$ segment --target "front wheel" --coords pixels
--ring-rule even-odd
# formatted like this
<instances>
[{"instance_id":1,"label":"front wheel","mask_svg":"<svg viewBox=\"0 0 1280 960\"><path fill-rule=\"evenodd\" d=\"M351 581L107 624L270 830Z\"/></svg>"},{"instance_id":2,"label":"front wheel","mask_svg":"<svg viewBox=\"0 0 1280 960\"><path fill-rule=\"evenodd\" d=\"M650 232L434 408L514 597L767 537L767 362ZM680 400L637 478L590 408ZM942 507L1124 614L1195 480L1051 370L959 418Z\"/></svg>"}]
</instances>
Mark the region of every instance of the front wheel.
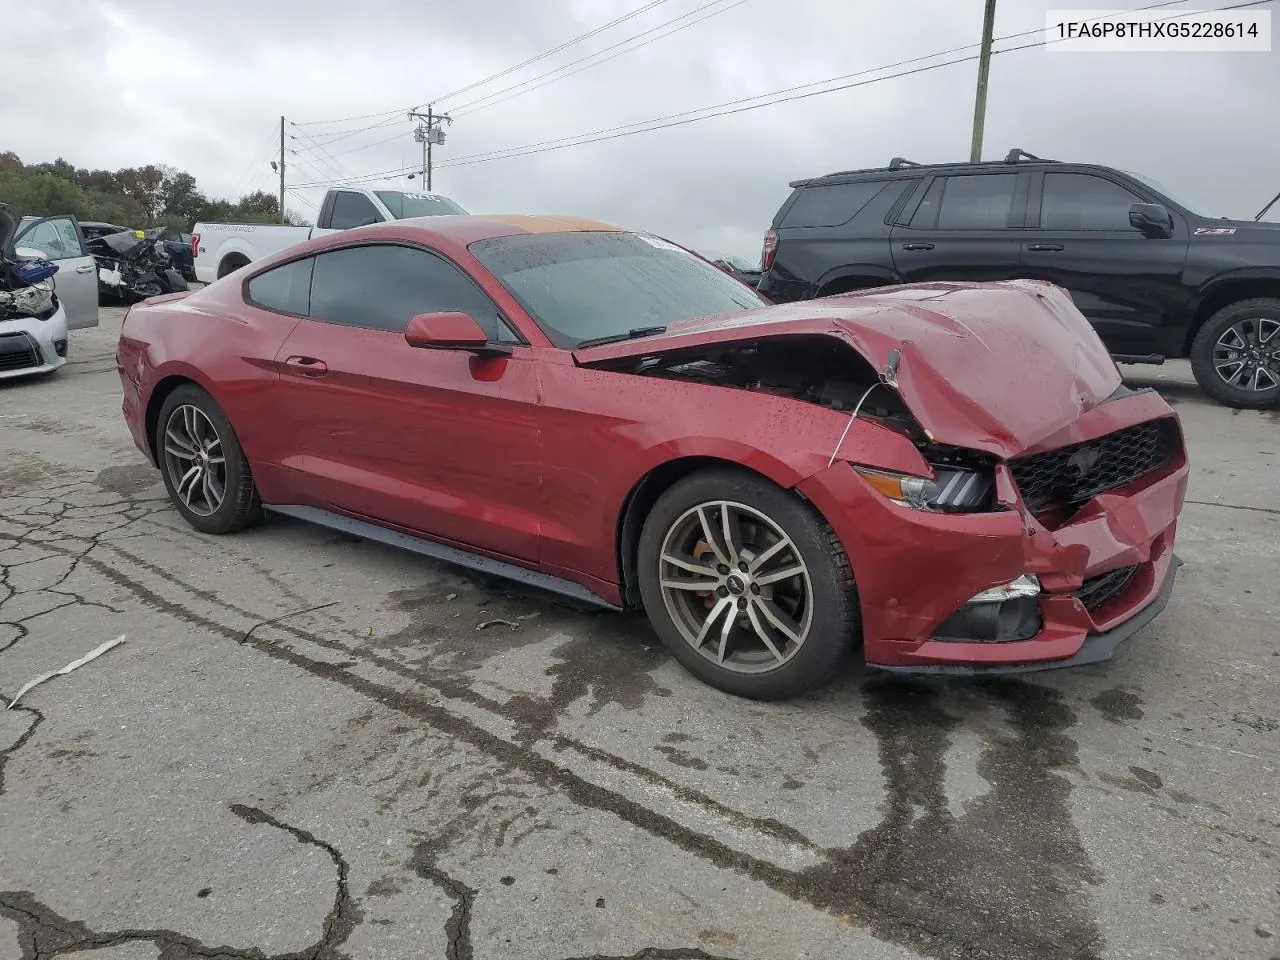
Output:
<instances>
[{"instance_id":1,"label":"front wheel","mask_svg":"<svg viewBox=\"0 0 1280 960\"><path fill-rule=\"evenodd\" d=\"M165 400L158 415L154 445L166 489L173 504L191 526L205 533L220 534L235 532L261 520L262 508L249 467L230 422L210 395L195 384L185 384L175 389Z\"/></svg>"},{"instance_id":2,"label":"front wheel","mask_svg":"<svg viewBox=\"0 0 1280 960\"><path fill-rule=\"evenodd\" d=\"M655 631L678 660L701 680L727 693L764 700L792 697L828 682L845 660L858 635L857 603L848 558L831 528L806 504L764 479L744 471L714 470L691 475L667 490L654 505L643 526L638 549L639 584L644 606Z\"/></svg>"},{"instance_id":3,"label":"front wheel","mask_svg":"<svg viewBox=\"0 0 1280 960\"><path fill-rule=\"evenodd\" d=\"M1212 315L1196 335L1191 350L1192 369L1198 383L1205 392L1227 406L1249 409L1263 409L1280 404L1280 298L1256 298L1229 305Z\"/></svg>"}]
</instances>

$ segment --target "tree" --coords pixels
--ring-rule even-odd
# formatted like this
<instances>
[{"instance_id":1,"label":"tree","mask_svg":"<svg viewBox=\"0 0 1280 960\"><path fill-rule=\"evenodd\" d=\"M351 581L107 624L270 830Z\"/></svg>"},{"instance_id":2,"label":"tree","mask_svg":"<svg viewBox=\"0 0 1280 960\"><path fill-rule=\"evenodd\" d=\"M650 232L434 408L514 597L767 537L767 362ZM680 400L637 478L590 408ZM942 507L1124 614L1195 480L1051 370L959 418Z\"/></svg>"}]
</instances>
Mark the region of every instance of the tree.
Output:
<instances>
[{"instance_id":1,"label":"tree","mask_svg":"<svg viewBox=\"0 0 1280 960\"><path fill-rule=\"evenodd\" d=\"M279 222L278 197L261 190L241 197L237 203L205 197L199 190L195 178L187 172L159 164L116 170L78 168L64 159L28 165L13 151L0 152L0 201L13 206L20 215L44 216L70 214L87 221L101 221L139 229L162 224L175 232L189 232L196 220L236 220L263 223ZM291 223L303 220L291 210L287 215Z\"/></svg>"},{"instance_id":2,"label":"tree","mask_svg":"<svg viewBox=\"0 0 1280 960\"><path fill-rule=\"evenodd\" d=\"M162 212L163 204L161 197L161 189L165 179L164 173L156 164L140 168L128 168L117 171L115 177L123 194L139 203L146 213L148 221L154 220Z\"/></svg>"},{"instance_id":3,"label":"tree","mask_svg":"<svg viewBox=\"0 0 1280 960\"><path fill-rule=\"evenodd\" d=\"M185 218L193 221L206 202L204 196L197 190L195 178L185 171L171 170L167 172L160 191L160 199L162 203L161 214L167 218Z\"/></svg>"}]
</instances>

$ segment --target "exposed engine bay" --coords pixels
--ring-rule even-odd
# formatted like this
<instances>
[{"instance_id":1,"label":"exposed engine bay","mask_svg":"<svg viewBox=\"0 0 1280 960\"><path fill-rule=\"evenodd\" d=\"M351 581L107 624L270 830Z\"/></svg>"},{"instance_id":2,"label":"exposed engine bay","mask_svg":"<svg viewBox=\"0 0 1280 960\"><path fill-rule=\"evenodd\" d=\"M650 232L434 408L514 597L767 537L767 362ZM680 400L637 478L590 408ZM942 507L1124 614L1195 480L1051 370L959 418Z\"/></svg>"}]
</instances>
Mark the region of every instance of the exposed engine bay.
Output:
<instances>
[{"instance_id":1,"label":"exposed engine bay","mask_svg":"<svg viewBox=\"0 0 1280 960\"><path fill-rule=\"evenodd\" d=\"M994 474L996 458L981 452L936 443L911 412L892 383L893 371L881 376L857 350L830 336L798 335L707 345L623 359L592 366L640 375L697 382L783 396L878 421L910 438L935 473L934 480L916 479L902 484L902 499L918 509L942 512L971 512L996 509ZM897 367L897 356L890 360L890 367Z\"/></svg>"},{"instance_id":2,"label":"exposed engine bay","mask_svg":"<svg viewBox=\"0 0 1280 960\"><path fill-rule=\"evenodd\" d=\"M18 258L12 246L12 241L16 231L16 220L7 206L0 204L0 321L29 317L46 319L56 312L57 304L52 277L58 270L57 265L42 259Z\"/></svg>"},{"instance_id":3,"label":"exposed engine bay","mask_svg":"<svg viewBox=\"0 0 1280 960\"><path fill-rule=\"evenodd\" d=\"M859 415L879 419L915 434L923 432L895 389L882 382L878 374L858 352L831 337L806 335L702 346L608 364L608 368L648 376L694 381L783 396L850 413L858 407Z\"/></svg>"}]
</instances>

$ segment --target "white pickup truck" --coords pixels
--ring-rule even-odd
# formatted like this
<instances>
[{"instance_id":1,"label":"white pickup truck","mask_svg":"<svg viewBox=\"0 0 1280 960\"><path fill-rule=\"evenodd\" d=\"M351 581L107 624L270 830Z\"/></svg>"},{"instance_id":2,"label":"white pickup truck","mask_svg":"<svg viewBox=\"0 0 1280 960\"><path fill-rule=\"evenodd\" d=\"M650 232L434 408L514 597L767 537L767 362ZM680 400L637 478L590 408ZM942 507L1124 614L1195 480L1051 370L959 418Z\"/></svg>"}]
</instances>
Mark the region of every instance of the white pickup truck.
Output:
<instances>
[{"instance_id":1,"label":"white pickup truck","mask_svg":"<svg viewBox=\"0 0 1280 960\"><path fill-rule=\"evenodd\" d=\"M385 221L430 216L463 214L467 212L455 202L439 194L356 188L334 188L327 191L314 227L233 223L197 222L192 231L192 248L197 279L205 283L218 279L254 261L311 238L346 229Z\"/></svg>"}]
</instances>

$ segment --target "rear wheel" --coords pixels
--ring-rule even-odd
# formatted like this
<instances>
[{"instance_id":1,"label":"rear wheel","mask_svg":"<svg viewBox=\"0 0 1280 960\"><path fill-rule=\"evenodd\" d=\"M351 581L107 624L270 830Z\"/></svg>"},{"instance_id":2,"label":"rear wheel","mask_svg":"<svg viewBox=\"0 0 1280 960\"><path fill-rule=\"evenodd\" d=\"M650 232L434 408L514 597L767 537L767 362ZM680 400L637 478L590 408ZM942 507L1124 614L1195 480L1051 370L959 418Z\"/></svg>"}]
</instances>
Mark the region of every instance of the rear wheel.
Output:
<instances>
[{"instance_id":1,"label":"rear wheel","mask_svg":"<svg viewBox=\"0 0 1280 960\"><path fill-rule=\"evenodd\" d=\"M1213 398L1226 405L1239 408L1259 409L1280 405L1280 298L1257 298L1229 305L1212 315L1196 335L1191 351L1192 369L1198 383Z\"/></svg>"},{"instance_id":2,"label":"rear wheel","mask_svg":"<svg viewBox=\"0 0 1280 960\"><path fill-rule=\"evenodd\" d=\"M165 487L174 505L191 526L203 532L217 534L234 532L258 522L262 515L262 507L255 488L249 466L229 421L210 395L195 384L185 384L175 389L164 401L158 417L154 444Z\"/></svg>"},{"instance_id":3,"label":"rear wheel","mask_svg":"<svg viewBox=\"0 0 1280 960\"><path fill-rule=\"evenodd\" d=\"M762 478L741 471L717 470L693 474L663 493L645 520L638 549L639 583L644 606L656 632L678 660L704 682L731 694L759 699L779 699L803 693L830 680L857 640L857 606L848 559L830 527L809 506Z\"/></svg>"}]
</instances>

